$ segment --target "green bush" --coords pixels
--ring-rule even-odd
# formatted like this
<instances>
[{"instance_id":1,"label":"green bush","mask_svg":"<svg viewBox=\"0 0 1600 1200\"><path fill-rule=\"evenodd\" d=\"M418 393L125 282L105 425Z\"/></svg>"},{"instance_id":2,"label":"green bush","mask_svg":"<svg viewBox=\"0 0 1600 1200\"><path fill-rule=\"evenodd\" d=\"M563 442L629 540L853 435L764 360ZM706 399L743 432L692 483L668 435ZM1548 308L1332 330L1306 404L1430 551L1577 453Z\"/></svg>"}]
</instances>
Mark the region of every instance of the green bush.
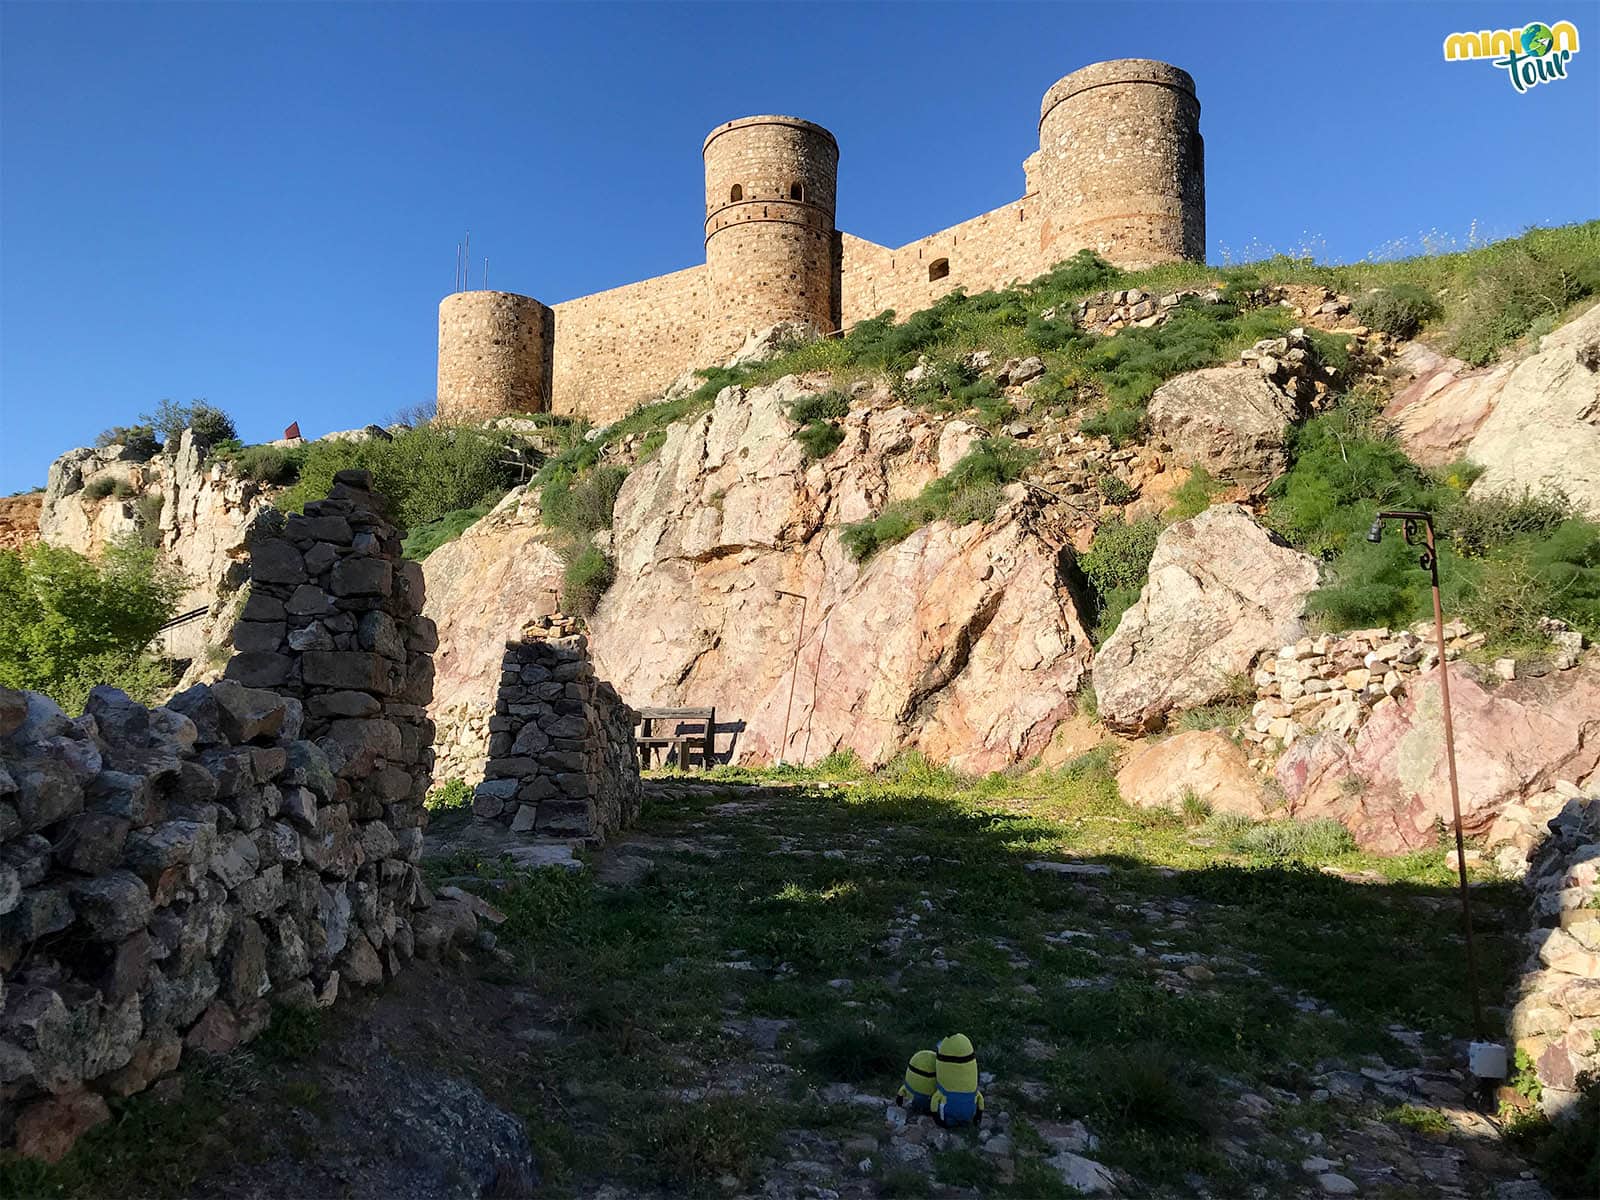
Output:
<instances>
[{"instance_id":1,"label":"green bush","mask_svg":"<svg viewBox=\"0 0 1600 1200\"><path fill-rule=\"evenodd\" d=\"M111 496L116 489L118 481L108 476L102 476L89 482L83 489L84 498L91 501L99 501Z\"/></svg>"},{"instance_id":2,"label":"green bush","mask_svg":"<svg viewBox=\"0 0 1600 1200\"><path fill-rule=\"evenodd\" d=\"M1111 403L1102 410L1085 419L1080 426L1081 431L1088 436L1102 436L1108 438L1114 448L1119 448L1139 437L1145 427L1146 413L1144 405Z\"/></svg>"},{"instance_id":3,"label":"green bush","mask_svg":"<svg viewBox=\"0 0 1600 1200\"><path fill-rule=\"evenodd\" d=\"M1213 497L1223 486L1202 466L1194 466L1183 484L1172 492L1169 505L1163 516L1169 522L1191 519L1209 508Z\"/></svg>"},{"instance_id":4,"label":"green bush","mask_svg":"<svg viewBox=\"0 0 1600 1200\"><path fill-rule=\"evenodd\" d=\"M1111 505L1126 505L1136 496L1133 488L1125 481L1110 472L1105 472L1095 477L1095 486L1105 502Z\"/></svg>"},{"instance_id":5,"label":"green bush","mask_svg":"<svg viewBox=\"0 0 1600 1200\"><path fill-rule=\"evenodd\" d=\"M596 610L605 592L614 580L614 564L598 547L588 546L577 552L567 565L564 573L561 600L563 613L588 617Z\"/></svg>"},{"instance_id":6,"label":"green bush","mask_svg":"<svg viewBox=\"0 0 1600 1200\"><path fill-rule=\"evenodd\" d=\"M360 442L320 441L308 444L297 483L277 497L274 504L287 511L300 511L307 502L326 497L338 470L358 468L371 471L375 491L388 499L400 524L407 528L422 525L456 511L496 501L516 481L517 467L509 463L504 437L489 431L464 427L424 426L396 433L391 440L375 439Z\"/></svg>"},{"instance_id":7,"label":"green bush","mask_svg":"<svg viewBox=\"0 0 1600 1200\"><path fill-rule=\"evenodd\" d=\"M297 481L309 454L307 446L282 447L263 444L242 447L235 451L218 444L212 450L229 461L238 475L271 486L289 486Z\"/></svg>"},{"instance_id":8,"label":"green bush","mask_svg":"<svg viewBox=\"0 0 1600 1200\"><path fill-rule=\"evenodd\" d=\"M918 528L940 518L963 524L992 518L1003 494L1004 485L1018 480L1034 456L1009 438L984 438L950 472L927 485L918 496L889 505L877 518L844 526L839 533L845 549L855 561L863 562L884 546L903 540Z\"/></svg>"},{"instance_id":9,"label":"green bush","mask_svg":"<svg viewBox=\"0 0 1600 1200\"><path fill-rule=\"evenodd\" d=\"M1119 518L1100 525L1088 550L1078 557L1078 565L1092 588L1095 611L1095 639L1101 642L1114 631L1124 611L1136 601L1145 581L1160 529L1157 521L1147 518L1128 525Z\"/></svg>"},{"instance_id":10,"label":"green bush","mask_svg":"<svg viewBox=\"0 0 1600 1200\"><path fill-rule=\"evenodd\" d=\"M426 797L425 807L431 810L444 810L466 808L472 803L473 791L462 779L448 779L439 782Z\"/></svg>"},{"instance_id":11,"label":"green bush","mask_svg":"<svg viewBox=\"0 0 1600 1200\"><path fill-rule=\"evenodd\" d=\"M849 396L836 390L804 396L788 405L788 417L801 426L815 422L841 419L849 414Z\"/></svg>"},{"instance_id":12,"label":"green bush","mask_svg":"<svg viewBox=\"0 0 1600 1200\"><path fill-rule=\"evenodd\" d=\"M163 398L154 413L140 415L140 422L154 429L163 442L176 446L185 429L192 429L195 441L204 446L236 438L237 432L231 418L222 410L203 400L196 400L188 404L182 404Z\"/></svg>"},{"instance_id":13,"label":"green bush","mask_svg":"<svg viewBox=\"0 0 1600 1200\"><path fill-rule=\"evenodd\" d=\"M836 423L829 421L812 421L796 429L792 435L800 443L807 459L814 461L824 459L834 452L842 443L845 437L844 432Z\"/></svg>"},{"instance_id":14,"label":"green bush","mask_svg":"<svg viewBox=\"0 0 1600 1200\"><path fill-rule=\"evenodd\" d=\"M627 468L609 465L595 468L579 479L556 477L545 483L540 491L542 522L549 528L563 532L579 539L586 539L595 532L612 526L615 500L628 474Z\"/></svg>"},{"instance_id":15,"label":"green bush","mask_svg":"<svg viewBox=\"0 0 1600 1200\"><path fill-rule=\"evenodd\" d=\"M410 530L403 541L403 556L413 561L424 561L433 551L457 538L467 529L490 511L490 506L484 505L455 511L433 521L427 522Z\"/></svg>"},{"instance_id":16,"label":"green bush","mask_svg":"<svg viewBox=\"0 0 1600 1200\"><path fill-rule=\"evenodd\" d=\"M102 431L96 438L94 444L98 449L112 445L122 445L132 457L148 459L158 453L162 448L153 428L146 424L136 424L129 426L115 426Z\"/></svg>"},{"instance_id":17,"label":"green bush","mask_svg":"<svg viewBox=\"0 0 1600 1200\"><path fill-rule=\"evenodd\" d=\"M1426 322L1436 319L1443 313L1438 301L1424 289L1413 284L1397 283L1386 287L1374 289L1356 298L1352 306L1355 317L1362 324L1396 338L1412 339Z\"/></svg>"},{"instance_id":18,"label":"green bush","mask_svg":"<svg viewBox=\"0 0 1600 1200\"><path fill-rule=\"evenodd\" d=\"M1502 349L1524 334L1542 317L1557 318L1567 306L1600 288L1600 267L1594 262L1571 261L1563 255L1541 253L1530 245L1512 246L1487 261L1472 280L1454 326L1453 353L1472 364L1481 365L1494 360Z\"/></svg>"},{"instance_id":19,"label":"green bush","mask_svg":"<svg viewBox=\"0 0 1600 1200\"><path fill-rule=\"evenodd\" d=\"M162 563L154 552L130 539L111 545L98 561L40 542L23 553L0 550L0 685L44 692L71 711L78 712L89 689L98 683L112 683L145 702L170 679L162 668L141 657L161 625L172 617L186 583L182 575Z\"/></svg>"},{"instance_id":20,"label":"green bush","mask_svg":"<svg viewBox=\"0 0 1600 1200\"><path fill-rule=\"evenodd\" d=\"M1547 534L1581 514L1564 491L1557 487L1549 486L1537 493L1526 486L1520 494L1505 492L1478 497L1463 495L1443 511L1438 522L1442 535L1449 538L1456 553L1468 556L1480 556L1521 536Z\"/></svg>"}]
</instances>

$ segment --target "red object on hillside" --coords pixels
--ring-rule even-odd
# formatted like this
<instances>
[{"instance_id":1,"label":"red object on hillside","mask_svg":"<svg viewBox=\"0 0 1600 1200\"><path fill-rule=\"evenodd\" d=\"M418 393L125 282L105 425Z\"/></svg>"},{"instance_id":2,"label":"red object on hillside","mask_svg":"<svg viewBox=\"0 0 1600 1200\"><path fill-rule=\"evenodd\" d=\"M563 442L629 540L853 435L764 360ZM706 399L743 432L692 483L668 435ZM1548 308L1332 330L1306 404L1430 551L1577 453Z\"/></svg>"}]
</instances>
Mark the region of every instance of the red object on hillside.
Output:
<instances>
[{"instance_id":1,"label":"red object on hillside","mask_svg":"<svg viewBox=\"0 0 1600 1200\"><path fill-rule=\"evenodd\" d=\"M302 435L297 421L286 428L283 435L285 439L301 439Z\"/></svg>"}]
</instances>

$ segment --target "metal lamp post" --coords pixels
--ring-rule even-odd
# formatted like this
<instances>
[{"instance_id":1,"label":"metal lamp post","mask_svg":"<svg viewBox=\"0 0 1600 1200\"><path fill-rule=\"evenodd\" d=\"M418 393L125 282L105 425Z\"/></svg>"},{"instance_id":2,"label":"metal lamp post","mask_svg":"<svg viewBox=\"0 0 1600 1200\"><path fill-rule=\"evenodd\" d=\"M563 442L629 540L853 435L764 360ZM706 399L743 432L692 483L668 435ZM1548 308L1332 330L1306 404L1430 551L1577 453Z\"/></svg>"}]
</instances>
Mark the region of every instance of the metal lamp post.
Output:
<instances>
[{"instance_id":1,"label":"metal lamp post","mask_svg":"<svg viewBox=\"0 0 1600 1200\"><path fill-rule=\"evenodd\" d=\"M1474 1032L1480 1044L1484 1038L1484 1024L1480 1001L1461 817L1438 568L1434 526L1431 515L1422 511L1382 510L1377 513L1367 533L1367 541L1376 544L1382 541L1384 521L1401 521L1405 544L1416 545L1418 525L1422 528L1421 542L1425 548L1419 558L1419 565L1430 573L1433 611L1438 658L1448 776L1453 817L1460 894Z\"/></svg>"},{"instance_id":2,"label":"metal lamp post","mask_svg":"<svg viewBox=\"0 0 1600 1200\"><path fill-rule=\"evenodd\" d=\"M799 625L791 669L791 680L786 711L783 736L776 765L780 766L784 765L784 753L786 749L801 647L803 641L804 623L807 599L804 595L780 589L774 589L776 596L797 599L801 601Z\"/></svg>"}]
</instances>

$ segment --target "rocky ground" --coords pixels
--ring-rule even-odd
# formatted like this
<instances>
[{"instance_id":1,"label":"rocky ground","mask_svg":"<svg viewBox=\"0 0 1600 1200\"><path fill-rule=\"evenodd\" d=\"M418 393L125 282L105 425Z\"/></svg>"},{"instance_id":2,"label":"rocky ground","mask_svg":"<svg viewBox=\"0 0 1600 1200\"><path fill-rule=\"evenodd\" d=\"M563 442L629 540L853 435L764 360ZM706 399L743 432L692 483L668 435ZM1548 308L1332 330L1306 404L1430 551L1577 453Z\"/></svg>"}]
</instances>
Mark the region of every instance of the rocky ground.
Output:
<instances>
[{"instance_id":1,"label":"rocky ground","mask_svg":"<svg viewBox=\"0 0 1600 1200\"><path fill-rule=\"evenodd\" d=\"M627 1197L693 1193L774 1197L1046 1195L1538 1197L1546 1194L1493 1122L1474 1109L1460 1066L1469 1025L1455 907L1441 850L1379 860L1334 843L1227 840L1215 826L1125 808L1093 758L1062 771L970 785L917 766L877 779L759 787L651 782L641 825L579 870L524 871L461 849L431 862L434 887L476 890L499 910L470 960L408 971L400 986L314 1021L280 1020L256 1046L131 1103L58 1168L7 1166L5 1194L175 1194L209 1196L512 1196L537 1194ZM910 1053L958 1030L975 1040L991 1115L980 1130L943 1131L889 1103ZM1522 907L1510 884L1476 888L1479 943L1491 1000L1505 993Z\"/></svg>"}]
</instances>

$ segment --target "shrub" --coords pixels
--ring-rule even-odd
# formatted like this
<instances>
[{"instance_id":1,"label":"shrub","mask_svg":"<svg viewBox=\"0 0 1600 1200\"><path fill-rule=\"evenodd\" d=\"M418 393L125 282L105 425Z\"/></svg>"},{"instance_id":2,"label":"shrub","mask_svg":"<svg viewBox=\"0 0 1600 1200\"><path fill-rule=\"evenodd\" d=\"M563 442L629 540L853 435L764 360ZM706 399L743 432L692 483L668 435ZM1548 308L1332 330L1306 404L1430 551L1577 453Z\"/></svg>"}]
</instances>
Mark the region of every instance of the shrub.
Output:
<instances>
[{"instance_id":1,"label":"shrub","mask_svg":"<svg viewBox=\"0 0 1600 1200\"><path fill-rule=\"evenodd\" d=\"M1095 477L1096 488L1106 503L1112 505L1125 505L1133 499L1135 494L1133 488L1126 482L1116 475L1106 472Z\"/></svg>"},{"instance_id":2,"label":"shrub","mask_svg":"<svg viewBox=\"0 0 1600 1200\"><path fill-rule=\"evenodd\" d=\"M565 613L587 617L593 614L605 592L614 580L614 566L608 556L598 548L591 545L582 549L568 563L564 573L561 600L562 608Z\"/></svg>"},{"instance_id":3,"label":"shrub","mask_svg":"<svg viewBox=\"0 0 1600 1200\"><path fill-rule=\"evenodd\" d=\"M258 444L223 454L233 465L235 471L242 476L270 486L289 486L297 481L308 456L308 448L304 446L280 447L267 444ZM223 451L221 444L213 447L213 451Z\"/></svg>"},{"instance_id":4,"label":"shrub","mask_svg":"<svg viewBox=\"0 0 1600 1200\"><path fill-rule=\"evenodd\" d=\"M1173 522L1191 519L1209 508L1212 498L1222 485L1202 466L1195 466L1183 484L1172 492L1169 506L1163 515L1168 522Z\"/></svg>"},{"instance_id":5,"label":"shrub","mask_svg":"<svg viewBox=\"0 0 1600 1200\"><path fill-rule=\"evenodd\" d=\"M789 418L801 426L814 422L840 419L849 414L849 397L838 390L804 396L788 405Z\"/></svg>"},{"instance_id":6,"label":"shrub","mask_svg":"<svg viewBox=\"0 0 1600 1200\"><path fill-rule=\"evenodd\" d=\"M1275 860L1297 860L1313 864L1330 860L1357 849L1353 836L1340 822L1327 818L1304 822L1290 820L1253 822L1236 814L1221 814L1206 824L1205 832L1225 848L1238 854Z\"/></svg>"},{"instance_id":7,"label":"shrub","mask_svg":"<svg viewBox=\"0 0 1600 1200\"><path fill-rule=\"evenodd\" d=\"M119 481L109 476L102 476L90 481L83 489L84 497L91 501L100 501L112 495L116 488Z\"/></svg>"},{"instance_id":8,"label":"shrub","mask_svg":"<svg viewBox=\"0 0 1600 1200\"><path fill-rule=\"evenodd\" d=\"M1568 305L1595 290L1600 283L1592 263L1582 269L1556 256L1546 257L1529 246L1512 243L1485 263L1472 281L1456 321L1453 352L1474 366L1492 361L1503 348L1527 332L1540 316L1559 316Z\"/></svg>"},{"instance_id":9,"label":"shrub","mask_svg":"<svg viewBox=\"0 0 1600 1200\"><path fill-rule=\"evenodd\" d=\"M1080 426L1081 432L1089 436L1102 436L1108 438L1115 449L1137 438L1143 430L1147 414L1143 404L1123 404L1113 403L1085 419Z\"/></svg>"},{"instance_id":10,"label":"shrub","mask_svg":"<svg viewBox=\"0 0 1600 1200\"><path fill-rule=\"evenodd\" d=\"M812 421L796 429L792 435L801 445L807 459L814 461L824 459L834 452L844 441L844 431L832 421Z\"/></svg>"},{"instance_id":11,"label":"shrub","mask_svg":"<svg viewBox=\"0 0 1600 1200\"><path fill-rule=\"evenodd\" d=\"M1397 283L1386 287L1370 290L1356 299L1352 307L1353 313L1362 324L1396 338L1409 339L1416 336L1425 322L1439 318L1442 311L1436 299L1425 290L1413 284Z\"/></svg>"},{"instance_id":12,"label":"shrub","mask_svg":"<svg viewBox=\"0 0 1600 1200\"><path fill-rule=\"evenodd\" d=\"M1122 1049L1108 1049L1096 1073L1094 1106L1103 1120L1115 1125L1133 1127L1168 1136L1193 1137L1203 1134L1209 1128L1212 1106L1203 1093L1204 1077L1190 1061L1176 1058L1159 1045L1148 1044Z\"/></svg>"},{"instance_id":13,"label":"shrub","mask_svg":"<svg viewBox=\"0 0 1600 1200\"><path fill-rule=\"evenodd\" d=\"M961 523L992 519L1007 484L1019 478L1034 456L1009 438L987 438L980 441L948 474L931 482L916 497L889 505L877 518L844 526L839 533L849 555L859 563L871 557L879 548L902 540L930 521L945 519Z\"/></svg>"},{"instance_id":14,"label":"shrub","mask_svg":"<svg viewBox=\"0 0 1600 1200\"><path fill-rule=\"evenodd\" d=\"M611 527L616 498L628 474L626 468L615 466L603 466L594 469L579 479L556 477L545 483L540 492L542 521L549 528L560 531L579 539L586 539L595 532Z\"/></svg>"},{"instance_id":15,"label":"shrub","mask_svg":"<svg viewBox=\"0 0 1600 1200\"><path fill-rule=\"evenodd\" d=\"M895 1039L882 1030L868 1024L850 1024L833 1030L820 1043L811 1057L810 1065L814 1071L827 1080L856 1083L903 1074L906 1055Z\"/></svg>"},{"instance_id":16,"label":"shrub","mask_svg":"<svg viewBox=\"0 0 1600 1200\"><path fill-rule=\"evenodd\" d=\"M1549 533L1565 522L1581 515L1563 490L1549 485L1537 494L1527 487L1518 495L1506 492L1479 497L1463 496L1444 510L1439 521L1440 533L1450 538L1454 552L1468 556L1480 556L1523 535Z\"/></svg>"},{"instance_id":17,"label":"shrub","mask_svg":"<svg viewBox=\"0 0 1600 1200\"><path fill-rule=\"evenodd\" d=\"M360 467L372 473L375 491L389 499L398 522L408 528L439 519L452 512L495 501L515 482L517 468L506 461L505 438L484 430L432 425L398 432L388 441L377 439L359 442L321 441L306 445L297 483L277 497L274 504L287 511L299 511L308 502L326 497L337 470Z\"/></svg>"},{"instance_id":18,"label":"shrub","mask_svg":"<svg viewBox=\"0 0 1600 1200\"><path fill-rule=\"evenodd\" d=\"M233 420L222 410L202 400L195 400L188 404L182 404L163 398L154 413L140 415L139 421L154 429L163 442L176 446L185 429L192 429L195 441L205 447L221 441L237 438Z\"/></svg>"},{"instance_id":19,"label":"shrub","mask_svg":"<svg viewBox=\"0 0 1600 1200\"><path fill-rule=\"evenodd\" d=\"M424 561L433 551L457 538L468 528L490 511L490 505L454 511L436 520L422 524L409 531L403 542L403 556L413 561Z\"/></svg>"},{"instance_id":20,"label":"shrub","mask_svg":"<svg viewBox=\"0 0 1600 1200\"><path fill-rule=\"evenodd\" d=\"M1089 550L1078 557L1078 564L1093 591L1096 611L1095 637L1101 642L1114 631L1123 612L1135 602L1144 584L1159 533L1159 525L1149 518L1127 525L1120 518L1104 523L1097 529Z\"/></svg>"},{"instance_id":21,"label":"shrub","mask_svg":"<svg viewBox=\"0 0 1600 1200\"><path fill-rule=\"evenodd\" d=\"M448 779L438 783L426 798L426 807L431 810L442 810L466 808L472 803L473 791L462 779Z\"/></svg>"},{"instance_id":22,"label":"shrub","mask_svg":"<svg viewBox=\"0 0 1600 1200\"><path fill-rule=\"evenodd\" d=\"M116 542L96 561L62 548L39 543L22 553L0 550L0 685L45 692L59 703L78 712L89 689L99 682L113 683L145 702L169 679L162 668L140 657L162 624L170 619L185 585L183 577L134 540Z\"/></svg>"},{"instance_id":23,"label":"shrub","mask_svg":"<svg viewBox=\"0 0 1600 1200\"><path fill-rule=\"evenodd\" d=\"M115 426L102 431L96 438L94 443L97 448L104 448L111 445L121 445L128 451L131 457L149 459L161 450L161 443L152 427L146 423L127 426Z\"/></svg>"}]
</instances>

